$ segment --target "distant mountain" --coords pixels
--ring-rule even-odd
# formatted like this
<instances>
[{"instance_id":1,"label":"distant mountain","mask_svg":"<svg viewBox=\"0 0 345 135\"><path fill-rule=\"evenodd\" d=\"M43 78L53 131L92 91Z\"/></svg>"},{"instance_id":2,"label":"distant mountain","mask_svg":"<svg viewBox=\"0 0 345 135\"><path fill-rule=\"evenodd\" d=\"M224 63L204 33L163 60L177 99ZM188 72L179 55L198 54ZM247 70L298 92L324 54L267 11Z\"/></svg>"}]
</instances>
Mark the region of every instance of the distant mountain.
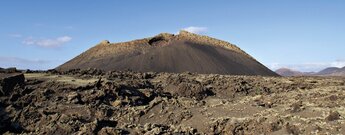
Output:
<instances>
[{"instance_id":1,"label":"distant mountain","mask_svg":"<svg viewBox=\"0 0 345 135\"><path fill-rule=\"evenodd\" d=\"M281 68L275 71L275 72L280 75L283 76L302 76L305 74L303 72L297 71L291 69L285 68Z\"/></svg>"},{"instance_id":2,"label":"distant mountain","mask_svg":"<svg viewBox=\"0 0 345 135\"><path fill-rule=\"evenodd\" d=\"M345 76L345 67L341 68L334 67L331 67L324 69L314 75L327 76Z\"/></svg>"},{"instance_id":3,"label":"distant mountain","mask_svg":"<svg viewBox=\"0 0 345 135\"><path fill-rule=\"evenodd\" d=\"M58 70L80 69L95 68L108 71L115 70L129 70L143 72L147 72L151 71L158 72L166 72L179 73L183 72L210 73L236 75L252 75L275 76L279 76L277 74L260 63L238 47L230 43L206 36L199 35L187 32L188 31L181 31L178 35L163 33L153 37L136 40L120 43L111 43L108 41L104 41L62 65L56 68Z\"/></svg>"},{"instance_id":4,"label":"distant mountain","mask_svg":"<svg viewBox=\"0 0 345 135\"><path fill-rule=\"evenodd\" d=\"M316 72L302 72L286 68L281 68L275 71L278 74L282 76L345 76L345 67L341 68L334 67L331 67L327 68L315 73Z\"/></svg>"}]
</instances>

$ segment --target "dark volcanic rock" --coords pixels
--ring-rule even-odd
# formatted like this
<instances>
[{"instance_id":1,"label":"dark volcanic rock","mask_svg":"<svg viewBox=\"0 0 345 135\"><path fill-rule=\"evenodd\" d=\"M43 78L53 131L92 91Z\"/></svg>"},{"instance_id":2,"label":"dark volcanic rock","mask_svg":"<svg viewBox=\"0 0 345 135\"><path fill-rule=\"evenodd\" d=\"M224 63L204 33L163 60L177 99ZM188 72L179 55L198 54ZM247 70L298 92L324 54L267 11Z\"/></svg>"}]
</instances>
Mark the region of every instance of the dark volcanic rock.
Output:
<instances>
[{"instance_id":1,"label":"dark volcanic rock","mask_svg":"<svg viewBox=\"0 0 345 135\"><path fill-rule=\"evenodd\" d=\"M24 75L19 73L9 73L11 74L0 73L0 96L7 95L9 95L13 89L16 85L23 85L25 80Z\"/></svg>"},{"instance_id":2,"label":"dark volcanic rock","mask_svg":"<svg viewBox=\"0 0 345 135\"><path fill-rule=\"evenodd\" d=\"M77 69L63 72L52 70L48 72L27 73L25 78L11 80L22 83L11 88L4 95L0 95L0 134L6 133L29 134L269 134L273 133L282 134L308 134L319 130L321 134L334 133L332 134L343 133L341 125L344 121L341 112L335 110L344 105L345 96L343 92L343 78L282 77L240 76L210 74L178 73L167 73L120 71L105 72L94 69ZM328 117L320 114L327 114L331 110ZM305 122L306 118L312 121ZM336 128L329 128L330 125Z\"/></svg>"}]
</instances>

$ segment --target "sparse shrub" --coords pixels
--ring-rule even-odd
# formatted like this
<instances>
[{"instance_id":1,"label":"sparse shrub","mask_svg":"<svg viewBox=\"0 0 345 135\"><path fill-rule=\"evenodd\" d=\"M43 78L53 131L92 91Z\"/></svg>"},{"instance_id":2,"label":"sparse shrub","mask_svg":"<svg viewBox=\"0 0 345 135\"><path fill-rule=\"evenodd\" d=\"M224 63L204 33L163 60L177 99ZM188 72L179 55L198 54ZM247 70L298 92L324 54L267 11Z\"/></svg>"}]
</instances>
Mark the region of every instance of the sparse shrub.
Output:
<instances>
[{"instance_id":1,"label":"sparse shrub","mask_svg":"<svg viewBox=\"0 0 345 135\"><path fill-rule=\"evenodd\" d=\"M303 109L302 106L303 106L302 101L298 101L300 102L293 103L291 106L292 108L291 112L294 113L301 111Z\"/></svg>"},{"instance_id":2,"label":"sparse shrub","mask_svg":"<svg viewBox=\"0 0 345 135\"><path fill-rule=\"evenodd\" d=\"M340 117L341 115L336 111L333 112L332 110L329 115L329 116L326 117L326 120L330 121L334 121L340 119Z\"/></svg>"},{"instance_id":3,"label":"sparse shrub","mask_svg":"<svg viewBox=\"0 0 345 135\"><path fill-rule=\"evenodd\" d=\"M256 95L260 95L261 93L261 89L257 87L255 89L255 93Z\"/></svg>"},{"instance_id":4,"label":"sparse shrub","mask_svg":"<svg viewBox=\"0 0 345 135\"><path fill-rule=\"evenodd\" d=\"M296 135L300 134L300 131L298 127L294 125L289 125L291 124L287 123L286 128L286 130L289 134Z\"/></svg>"},{"instance_id":5,"label":"sparse shrub","mask_svg":"<svg viewBox=\"0 0 345 135\"><path fill-rule=\"evenodd\" d=\"M336 95L332 95L328 98L332 101L336 101L338 98Z\"/></svg>"}]
</instances>

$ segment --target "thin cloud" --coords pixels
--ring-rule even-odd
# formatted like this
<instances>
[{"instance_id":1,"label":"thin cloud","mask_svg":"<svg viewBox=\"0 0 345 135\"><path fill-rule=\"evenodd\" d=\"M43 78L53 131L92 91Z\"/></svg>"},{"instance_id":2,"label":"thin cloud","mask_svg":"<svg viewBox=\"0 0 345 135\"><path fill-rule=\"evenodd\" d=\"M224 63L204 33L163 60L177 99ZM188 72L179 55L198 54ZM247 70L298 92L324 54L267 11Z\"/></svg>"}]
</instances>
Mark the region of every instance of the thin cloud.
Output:
<instances>
[{"instance_id":1,"label":"thin cloud","mask_svg":"<svg viewBox=\"0 0 345 135\"><path fill-rule=\"evenodd\" d=\"M53 66L51 66L52 62L53 61L43 60L35 60L22 58L16 57L4 57L0 56L0 67L5 68L12 67L16 67L20 69L46 69L53 68Z\"/></svg>"},{"instance_id":2,"label":"thin cloud","mask_svg":"<svg viewBox=\"0 0 345 135\"><path fill-rule=\"evenodd\" d=\"M208 28L206 27L199 27L191 26L189 27L181 29L192 33L198 34L202 34L207 32Z\"/></svg>"},{"instance_id":3,"label":"thin cloud","mask_svg":"<svg viewBox=\"0 0 345 135\"><path fill-rule=\"evenodd\" d=\"M28 38L21 43L28 45L32 45L46 48L52 48L59 47L68 42L72 40L72 38L68 36L61 36L63 37L59 37L54 39L35 39L31 37Z\"/></svg>"},{"instance_id":4,"label":"thin cloud","mask_svg":"<svg viewBox=\"0 0 345 135\"><path fill-rule=\"evenodd\" d=\"M50 61L40 60L31 60L22 58L14 57L0 57L1 64L2 63L16 63L29 64L33 63L37 64L41 64L49 62Z\"/></svg>"},{"instance_id":5,"label":"thin cloud","mask_svg":"<svg viewBox=\"0 0 345 135\"><path fill-rule=\"evenodd\" d=\"M9 34L10 37L17 38L21 38L23 36L20 34Z\"/></svg>"},{"instance_id":6,"label":"thin cloud","mask_svg":"<svg viewBox=\"0 0 345 135\"><path fill-rule=\"evenodd\" d=\"M345 66L345 60L338 60L336 61L331 63L332 68L333 67L337 67L340 68Z\"/></svg>"},{"instance_id":7,"label":"thin cloud","mask_svg":"<svg viewBox=\"0 0 345 135\"><path fill-rule=\"evenodd\" d=\"M62 28L66 29L74 29L74 27L72 26L66 26Z\"/></svg>"}]
</instances>

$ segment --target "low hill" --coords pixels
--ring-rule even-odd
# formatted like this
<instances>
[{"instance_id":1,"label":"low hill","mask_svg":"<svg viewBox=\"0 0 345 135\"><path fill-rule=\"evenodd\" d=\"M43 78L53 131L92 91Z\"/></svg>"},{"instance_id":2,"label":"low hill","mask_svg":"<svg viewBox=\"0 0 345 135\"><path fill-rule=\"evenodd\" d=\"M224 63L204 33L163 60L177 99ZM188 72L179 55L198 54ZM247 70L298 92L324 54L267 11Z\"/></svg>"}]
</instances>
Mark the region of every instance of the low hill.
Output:
<instances>
[{"instance_id":1,"label":"low hill","mask_svg":"<svg viewBox=\"0 0 345 135\"><path fill-rule=\"evenodd\" d=\"M109 41L103 41L97 45L55 69L60 70L96 68L108 71L115 70L129 70L143 72L147 72L151 71L158 72L169 72L176 73L187 72L224 74L239 75L252 75L279 76L236 46L227 42L206 36L199 35L187 32L188 31L182 31L177 35L166 33L162 33L154 37L119 43L109 43Z\"/></svg>"},{"instance_id":2,"label":"low hill","mask_svg":"<svg viewBox=\"0 0 345 135\"><path fill-rule=\"evenodd\" d=\"M315 75L330 76L345 76L345 67L341 68L335 67L330 67L328 68L327 68L323 70L322 70Z\"/></svg>"},{"instance_id":3,"label":"low hill","mask_svg":"<svg viewBox=\"0 0 345 135\"><path fill-rule=\"evenodd\" d=\"M302 72L296 71L291 69L285 68L281 68L275 71L275 72L280 75L283 76L302 76L305 74Z\"/></svg>"}]
</instances>

